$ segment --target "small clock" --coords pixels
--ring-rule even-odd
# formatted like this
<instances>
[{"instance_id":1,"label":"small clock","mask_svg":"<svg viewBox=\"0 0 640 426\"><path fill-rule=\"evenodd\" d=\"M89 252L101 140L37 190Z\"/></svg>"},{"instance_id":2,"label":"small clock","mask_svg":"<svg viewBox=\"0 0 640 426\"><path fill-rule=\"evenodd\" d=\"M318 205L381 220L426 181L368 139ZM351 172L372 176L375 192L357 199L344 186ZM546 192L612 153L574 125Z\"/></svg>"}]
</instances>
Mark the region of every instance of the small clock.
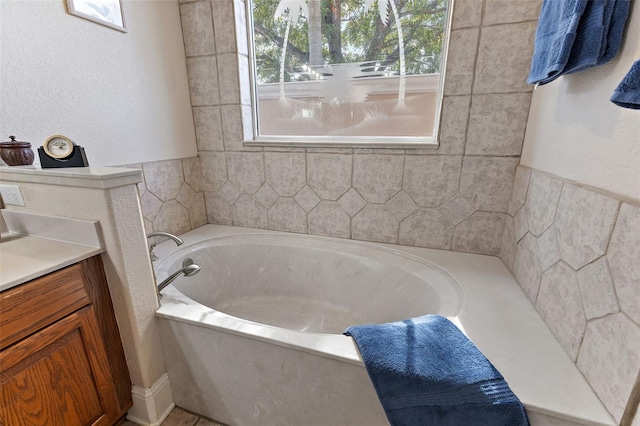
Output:
<instances>
[{"instance_id":1,"label":"small clock","mask_svg":"<svg viewBox=\"0 0 640 426\"><path fill-rule=\"evenodd\" d=\"M82 167L88 167L88 162L83 148L77 145L67 137L60 135L53 135L46 139L43 144L38 150L42 168Z\"/></svg>"},{"instance_id":2,"label":"small clock","mask_svg":"<svg viewBox=\"0 0 640 426\"><path fill-rule=\"evenodd\" d=\"M43 144L43 148L46 154L54 158L59 159L63 159L69 157L73 152L75 144L68 138L64 136L60 135L55 135L48 138Z\"/></svg>"}]
</instances>

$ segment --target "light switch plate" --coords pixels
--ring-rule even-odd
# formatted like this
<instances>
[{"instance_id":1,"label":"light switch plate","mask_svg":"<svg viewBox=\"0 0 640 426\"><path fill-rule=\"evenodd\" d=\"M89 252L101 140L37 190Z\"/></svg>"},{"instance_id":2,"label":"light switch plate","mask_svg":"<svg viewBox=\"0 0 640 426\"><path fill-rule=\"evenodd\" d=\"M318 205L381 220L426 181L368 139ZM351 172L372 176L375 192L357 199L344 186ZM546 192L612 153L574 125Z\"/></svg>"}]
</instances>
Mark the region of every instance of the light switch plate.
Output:
<instances>
[{"instance_id":1,"label":"light switch plate","mask_svg":"<svg viewBox=\"0 0 640 426\"><path fill-rule=\"evenodd\" d=\"M0 187L0 192L2 195L3 200L6 205L25 206L25 203L22 195L19 186L13 185L6 185L2 184Z\"/></svg>"}]
</instances>

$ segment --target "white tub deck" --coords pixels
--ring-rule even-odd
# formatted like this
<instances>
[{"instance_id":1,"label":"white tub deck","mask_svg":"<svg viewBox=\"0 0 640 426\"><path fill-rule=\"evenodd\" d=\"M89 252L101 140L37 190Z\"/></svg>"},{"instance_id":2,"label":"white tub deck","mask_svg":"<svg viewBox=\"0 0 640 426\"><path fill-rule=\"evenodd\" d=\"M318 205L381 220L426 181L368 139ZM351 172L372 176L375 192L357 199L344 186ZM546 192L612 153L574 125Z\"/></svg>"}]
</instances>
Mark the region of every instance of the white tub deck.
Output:
<instances>
[{"instance_id":1,"label":"white tub deck","mask_svg":"<svg viewBox=\"0 0 640 426\"><path fill-rule=\"evenodd\" d=\"M463 307L456 317L449 317L476 345L504 376L511 388L526 407L533 425L615 425L616 423L547 327L511 274L497 257L385 244L355 242L359 244L374 245L423 259L436 265L456 280L463 292ZM353 342L345 345L346 336L314 333L301 333L239 320L195 303L170 286L163 293L162 305L156 314L162 318L201 326L308 352L324 357L362 365L358 352ZM238 235L283 234L264 230L214 225L206 225L181 236L186 243L181 249L204 239ZM158 245L155 252L161 259L176 250L175 244L169 242Z\"/></svg>"}]
</instances>

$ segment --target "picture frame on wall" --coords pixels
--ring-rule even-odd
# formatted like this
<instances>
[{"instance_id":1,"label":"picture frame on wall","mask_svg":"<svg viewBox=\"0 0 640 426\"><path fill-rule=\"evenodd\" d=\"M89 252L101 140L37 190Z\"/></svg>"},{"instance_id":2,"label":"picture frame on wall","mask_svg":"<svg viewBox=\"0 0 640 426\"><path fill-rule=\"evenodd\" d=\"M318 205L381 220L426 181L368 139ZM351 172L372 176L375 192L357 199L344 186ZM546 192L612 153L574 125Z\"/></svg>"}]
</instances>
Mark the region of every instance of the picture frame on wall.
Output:
<instances>
[{"instance_id":1,"label":"picture frame on wall","mask_svg":"<svg viewBox=\"0 0 640 426\"><path fill-rule=\"evenodd\" d=\"M70 14L97 23L122 32L127 32L123 8L122 0L66 0L69 15Z\"/></svg>"}]
</instances>

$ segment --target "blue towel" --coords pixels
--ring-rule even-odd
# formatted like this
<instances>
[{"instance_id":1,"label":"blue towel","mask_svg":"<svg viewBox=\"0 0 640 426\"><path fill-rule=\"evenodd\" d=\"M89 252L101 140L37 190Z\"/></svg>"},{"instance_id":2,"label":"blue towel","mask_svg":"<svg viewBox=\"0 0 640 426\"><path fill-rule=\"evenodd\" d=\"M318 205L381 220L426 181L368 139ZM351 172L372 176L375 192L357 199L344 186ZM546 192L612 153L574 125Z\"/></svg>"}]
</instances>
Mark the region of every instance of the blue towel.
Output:
<instances>
[{"instance_id":1,"label":"blue towel","mask_svg":"<svg viewBox=\"0 0 640 426\"><path fill-rule=\"evenodd\" d=\"M588 0L544 0L537 27L531 69L527 82L531 84L537 83L544 84L552 81L560 76L569 58L580 20L586 8Z\"/></svg>"},{"instance_id":2,"label":"blue towel","mask_svg":"<svg viewBox=\"0 0 640 426\"><path fill-rule=\"evenodd\" d=\"M617 105L627 108L634 109L640 109L640 59L634 63L629 71L615 90L610 100Z\"/></svg>"},{"instance_id":3,"label":"blue towel","mask_svg":"<svg viewBox=\"0 0 640 426\"><path fill-rule=\"evenodd\" d=\"M525 409L509 387L503 377L466 336L452 323L445 318L435 315L429 315L403 321L376 325L361 325L349 327L344 333L355 339L379 398L392 426L428 425L449 426L525 426L530 424Z\"/></svg>"},{"instance_id":4,"label":"blue towel","mask_svg":"<svg viewBox=\"0 0 640 426\"><path fill-rule=\"evenodd\" d=\"M584 70L593 66L602 65L615 57L619 50L622 40L623 33L628 16L630 5L630 0L590 0L581 18L574 44L571 51L569 60L561 74L569 74Z\"/></svg>"},{"instance_id":5,"label":"blue towel","mask_svg":"<svg viewBox=\"0 0 640 426\"><path fill-rule=\"evenodd\" d=\"M610 2L614 1L613 9L612 7L610 20L605 27L607 32L606 41L606 46L598 61L596 65L601 65L609 61L615 57L622 43L624 29L628 18L630 6L630 0L607 0ZM606 18L606 10L605 12L605 20Z\"/></svg>"},{"instance_id":6,"label":"blue towel","mask_svg":"<svg viewBox=\"0 0 640 426\"><path fill-rule=\"evenodd\" d=\"M603 16L603 27L607 32L610 27L613 15L614 9L616 5L616 0L605 0L605 6ZM599 57L603 57L605 53L607 46L607 36L605 31L605 36L602 40L601 45Z\"/></svg>"},{"instance_id":7,"label":"blue towel","mask_svg":"<svg viewBox=\"0 0 640 426\"><path fill-rule=\"evenodd\" d=\"M606 32L604 26L604 17L607 0L589 0L581 18L576 32L576 36L567 62L561 73L562 75L577 72L596 65L601 53L601 46L606 44Z\"/></svg>"},{"instance_id":8,"label":"blue towel","mask_svg":"<svg viewBox=\"0 0 640 426\"><path fill-rule=\"evenodd\" d=\"M625 26L629 12L630 0L544 0L537 28L531 69L527 82L531 84L546 84L563 75L578 72L597 65L602 65L615 57L621 45Z\"/></svg>"}]
</instances>

